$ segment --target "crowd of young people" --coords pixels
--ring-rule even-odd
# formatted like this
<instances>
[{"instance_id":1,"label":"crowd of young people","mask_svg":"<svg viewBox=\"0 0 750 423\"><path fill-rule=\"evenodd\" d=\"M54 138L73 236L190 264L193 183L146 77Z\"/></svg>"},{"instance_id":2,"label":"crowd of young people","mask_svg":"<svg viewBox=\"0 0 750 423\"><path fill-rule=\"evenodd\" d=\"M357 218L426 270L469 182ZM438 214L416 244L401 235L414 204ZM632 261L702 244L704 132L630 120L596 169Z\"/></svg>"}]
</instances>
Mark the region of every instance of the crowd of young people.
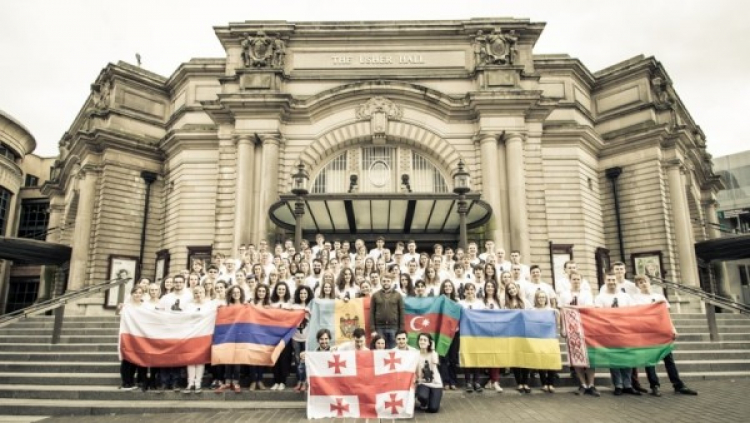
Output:
<instances>
[{"instance_id":1,"label":"crowd of young people","mask_svg":"<svg viewBox=\"0 0 750 423\"><path fill-rule=\"evenodd\" d=\"M405 345L403 297L423 297L443 295L467 309L547 309L556 311L560 330L558 307L569 306L623 307L667 300L660 294L653 292L647 277L637 276L635 284L625 278L625 264L616 262L600 290L594 291L572 260L565 264L565 277L555 281L555 287L543 280L540 266L523 264L520 252L512 250L506 260L506 252L488 239L481 254L476 243L469 243L465 251L435 244L430 252L418 252L415 241L397 242L393 249L386 248L384 238L377 238L374 248L368 249L363 240L330 242L319 234L312 245L303 240L301 251L296 251L291 241L271 247L263 241L257 246L242 246L233 258L215 254L209 263L194 259L191 268L155 284L144 278L134 288L125 306L142 307L190 312L211 312L220 307L235 307L250 304L259 307L309 310L313 298L346 299L371 297L372 348L399 348ZM238 365L210 366L211 388L214 392L241 391L240 381L243 374L250 382L248 390L284 390L292 368L297 373L295 391L306 391L304 360L308 325L305 320L272 368ZM153 389L157 392L172 389L186 393L201 392L205 365L178 368L144 369L123 361L121 368L123 389ZM422 375L419 383L430 388L427 398L421 402L427 411L435 411L437 392L459 389L459 338L457 334L446 356L438 358L430 345L423 350L432 371L428 382ZM499 379L508 369L485 369L463 368L465 392L482 392L485 388L503 392ZM510 368L519 393L531 393L529 378L537 372L544 392L555 393L556 372L543 369ZM636 369L612 369L611 374L615 395L649 392L639 386ZM600 396L594 382L595 369L574 368L572 373L580 382L579 395ZM668 375L677 393L696 394L681 381L671 354L665 359ZM654 368L646 368L652 395L660 396L659 381ZM330 346L331 332L315 334L323 351ZM263 375L270 370L273 374L273 384L267 389Z\"/></svg>"}]
</instances>

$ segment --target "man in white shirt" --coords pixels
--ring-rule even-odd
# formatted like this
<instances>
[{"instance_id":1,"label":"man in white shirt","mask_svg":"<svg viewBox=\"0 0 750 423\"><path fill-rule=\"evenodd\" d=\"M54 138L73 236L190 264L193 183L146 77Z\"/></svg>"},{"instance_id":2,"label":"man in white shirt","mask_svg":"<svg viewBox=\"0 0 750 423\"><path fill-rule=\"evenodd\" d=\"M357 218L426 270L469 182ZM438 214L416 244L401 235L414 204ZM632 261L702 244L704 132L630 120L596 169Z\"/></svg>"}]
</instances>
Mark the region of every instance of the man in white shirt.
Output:
<instances>
[{"instance_id":1,"label":"man in white shirt","mask_svg":"<svg viewBox=\"0 0 750 423\"><path fill-rule=\"evenodd\" d=\"M490 255L494 256L496 254L495 251L495 244L493 240L486 240L484 244L484 252L480 254L478 256L481 261L487 262L487 256Z\"/></svg>"},{"instance_id":2,"label":"man in white shirt","mask_svg":"<svg viewBox=\"0 0 750 423\"><path fill-rule=\"evenodd\" d=\"M557 297L555 292L551 285L541 280L541 268L537 265L531 265L530 270L531 280L521 289L527 304L535 305L535 298L537 290L545 293L550 303L551 307L556 308Z\"/></svg>"},{"instance_id":3,"label":"man in white shirt","mask_svg":"<svg viewBox=\"0 0 750 423\"><path fill-rule=\"evenodd\" d=\"M623 292L631 296L638 293L638 289L632 281L625 279L626 269L625 264L621 262L615 262L612 267L612 271L616 277L617 288L616 288L618 292ZM606 290L606 284L600 288L600 294Z\"/></svg>"},{"instance_id":4,"label":"man in white shirt","mask_svg":"<svg viewBox=\"0 0 750 423\"><path fill-rule=\"evenodd\" d=\"M407 253L403 254L403 259L402 257L403 262L408 264L411 260L419 261L419 253L416 252L416 245L415 241L411 240L407 243Z\"/></svg>"},{"instance_id":5,"label":"man in white shirt","mask_svg":"<svg viewBox=\"0 0 750 423\"><path fill-rule=\"evenodd\" d=\"M632 301L630 295L619 290L616 277L614 272L607 272L605 279L604 292L599 294L595 300L596 307L605 308L611 308L626 307L630 305ZM618 396L624 393L635 395L641 395L641 392L633 388L632 373L633 368L618 368L614 369L610 369L610 373L614 387L615 385L614 395Z\"/></svg>"},{"instance_id":6,"label":"man in white shirt","mask_svg":"<svg viewBox=\"0 0 750 423\"><path fill-rule=\"evenodd\" d=\"M558 295L571 289L570 274L577 271L577 265L574 261L570 260L564 263L564 268L565 276L555 281L555 288ZM591 288L589 282L585 279L581 279L581 290L591 292Z\"/></svg>"},{"instance_id":7,"label":"man in white shirt","mask_svg":"<svg viewBox=\"0 0 750 423\"><path fill-rule=\"evenodd\" d=\"M183 311L188 303L192 302L193 298L193 294L190 290L185 288L186 282L183 275L178 274L174 276L173 280L174 286L173 292L167 294L162 297L160 301L160 305L164 310Z\"/></svg>"},{"instance_id":8,"label":"man in white shirt","mask_svg":"<svg viewBox=\"0 0 750 423\"><path fill-rule=\"evenodd\" d=\"M569 274L570 289L559 292L558 298L559 298L558 304L562 307L569 306L577 306L582 307L594 305L593 297L590 289L583 289L582 275L574 271Z\"/></svg>"},{"instance_id":9,"label":"man in white shirt","mask_svg":"<svg viewBox=\"0 0 750 423\"><path fill-rule=\"evenodd\" d=\"M378 236L376 239L376 248L371 249L368 254L369 257L372 257L376 262L382 255L385 243L385 238L382 236Z\"/></svg>"},{"instance_id":10,"label":"man in white shirt","mask_svg":"<svg viewBox=\"0 0 750 423\"><path fill-rule=\"evenodd\" d=\"M480 263L480 259L478 255L478 247L476 243L472 241L468 243L466 254L469 258L470 263L473 267Z\"/></svg>"},{"instance_id":11,"label":"man in white shirt","mask_svg":"<svg viewBox=\"0 0 750 423\"><path fill-rule=\"evenodd\" d=\"M644 275L637 275L635 278L635 283L640 292L633 296L634 305L640 305L663 302L669 307L669 303L663 295L652 291L652 289L649 278ZM697 395L697 392L687 387L680 378L674 359L673 354L670 352L663 360L669 378L676 393L688 395ZM648 366L646 371L651 389L651 395L656 396L661 396L659 379L654 366ZM675 339L677 337L677 333L673 326Z\"/></svg>"},{"instance_id":12,"label":"man in white shirt","mask_svg":"<svg viewBox=\"0 0 750 423\"><path fill-rule=\"evenodd\" d=\"M506 259L506 252L504 248L500 248L496 251L495 260L496 271L498 275L505 271L511 271L511 262Z\"/></svg>"},{"instance_id":13,"label":"man in white shirt","mask_svg":"<svg viewBox=\"0 0 750 423\"><path fill-rule=\"evenodd\" d=\"M530 276L530 269L528 265L521 263L521 254L519 250L512 250L510 256L511 266L515 265L519 265L521 269L521 279L528 280Z\"/></svg>"}]
</instances>

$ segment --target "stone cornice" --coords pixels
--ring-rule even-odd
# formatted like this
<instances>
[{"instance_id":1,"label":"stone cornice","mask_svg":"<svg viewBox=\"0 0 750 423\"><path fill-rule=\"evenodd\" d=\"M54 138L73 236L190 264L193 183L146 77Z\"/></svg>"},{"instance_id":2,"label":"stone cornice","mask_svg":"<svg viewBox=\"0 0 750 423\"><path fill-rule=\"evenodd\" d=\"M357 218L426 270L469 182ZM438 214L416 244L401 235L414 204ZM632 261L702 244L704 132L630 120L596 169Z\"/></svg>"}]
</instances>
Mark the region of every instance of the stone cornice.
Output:
<instances>
[{"instance_id":1,"label":"stone cornice","mask_svg":"<svg viewBox=\"0 0 750 423\"><path fill-rule=\"evenodd\" d=\"M596 84L596 77L579 59L570 57L569 55L533 55L533 61L535 70L543 76L550 75L570 75L574 77L586 87L590 90Z\"/></svg>"},{"instance_id":2,"label":"stone cornice","mask_svg":"<svg viewBox=\"0 0 750 423\"><path fill-rule=\"evenodd\" d=\"M167 158L173 156L178 149L196 149L209 150L218 148L218 134L216 129L195 130L197 129L185 130L180 129L169 132L165 137L160 144L160 149Z\"/></svg>"},{"instance_id":3,"label":"stone cornice","mask_svg":"<svg viewBox=\"0 0 750 423\"><path fill-rule=\"evenodd\" d=\"M180 64L179 66L168 79L165 83L166 88L173 94L175 89L183 84L191 77L208 77L217 78L225 76L226 62L226 58L193 58L188 62Z\"/></svg>"}]
</instances>

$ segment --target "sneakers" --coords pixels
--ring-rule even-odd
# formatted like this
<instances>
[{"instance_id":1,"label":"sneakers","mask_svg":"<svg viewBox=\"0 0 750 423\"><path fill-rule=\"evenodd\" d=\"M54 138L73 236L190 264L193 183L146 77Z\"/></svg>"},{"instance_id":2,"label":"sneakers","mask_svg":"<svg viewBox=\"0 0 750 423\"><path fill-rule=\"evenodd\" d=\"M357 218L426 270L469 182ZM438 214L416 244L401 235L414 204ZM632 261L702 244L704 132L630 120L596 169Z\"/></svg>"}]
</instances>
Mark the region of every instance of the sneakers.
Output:
<instances>
[{"instance_id":1,"label":"sneakers","mask_svg":"<svg viewBox=\"0 0 750 423\"><path fill-rule=\"evenodd\" d=\"M282 391L286 389L286 385L284 383L280 383L279 385L278 383L277 390Z\"/></svg>"},{"instance_id":2,"label":"sneakers","mask_svg":"<svg viewBox=\"0 0 750 423\"><path fill-rule=\"evenodd\" d=\"M653 386L651 390L651 395L656 397L660 397L662 396L660 390L661 389L657 386Z\"/></svg>"},{"instance_id":3,"label":"sneakers","mask_svg":"<svg viewBox=\"0 0 750 423\"><path fill-rule=\"evenodd\" d=\"M124 385L119 389L122 391L133 391L138 389L138 387L131 385Z\"/></svg>"},{"instance_id":4,"label":"sneakers","mask_svg":"<svg viewBox=\"0 0 750 423\"><path fill-rule=\"evenodd\" d=\"M496 392L503 392L503 390L499 383L500 382L493 382L493 387Z\"/></svg>"},{"instance_id":5,"label":"sneakers","mask_svg":"<svg viewBox=\"0 0 750 423\"><path fill-rule=\"evenodd\" d=\"M201 386L196 386L198 387L195 387L193 392L196 394L198 394L202 393L202 389Z\"/></svg>"},{"instance_id":6,"label":"sneakers","mask_svg":"<svg viewBox=\"0 0 750 423\"><path fill-rule=\"evenodd\" d=\"M269 389L272 390L278 390L279 385L280 384L276 383Z\"/></svg>"},{"instance_id":7,"label":"sneakers","mask_svg":"<svg viewBox=\"0 0 750 423\"><path fill-rule=\"evenodd\" d=\"M622 395L623 393L623 389L619 387L616 387L613 392L613 395L618 396Z\"/></svg>"},{"instance_id":8,"label":"sneakers","mask_svg":"<svg viewBox=\"0 0 750 423\"><path fill-rule=\"evenodd\" d=\"M471 383L467 382L465 389L466 393L472 393L474 391L473 387Z\"/></svg>"},{"instance_id":9,"label":"sneakers","mask_svg":"<svg viewBox=\"0 0 750 423\"><path fill-rule=\"evenodd\" d=\"M590 386L592 387L587 388L585 393L592 396L596 397L600 397L601 395L598 391L594 386Z\"/></svg>"},{"instance_id":10,"label":"sneakers","mask_svg":"<svg viewBox=\"0 0 750 423\"><path fill-rule=\"evenodd\" d=\"M687 395L698 395L697 391L691 389L687 387L683 386L682 388L678 389L675 390L675 394L676 393Z\"/></svg>"},{"instance_id":11,"label":"sneakers","mask_svg":"<svg viewBox=\"0 0 750 423\"><path fill-rule=\"evenodd\" d=\"M482 386L478 383L474 383L474 391L478 393L484 392Z\"/></svg>"},{"instance_id":12,"label":"sneakers","mask_svg":"<svg viewBox=\"0 0 750 423\"><path fill-rule=\"evenodd\" d=\"M575 391L575 395L580 395L578 396L589 394L589 388L584 388L584 386L580 384L576 392Z\"/></svg>"},{"instance_id":13,"label":"sneakers","mask_svg":"<svg viewBox=\"0 0 750 423\"><path fill-rule=\"evenodd\" d=\"M191 385L182 390L182 393L185 394L189 394L194 392L195 391L195 387Z\"/></svg>"},{"instance_id":14,"label":"sneakers","mask_svg":"<svg viewBox=\"0 0 750 423\"><path fill-rule=\"evenodd\" d=\"M631 387L627 388L625 388L621 391L624 393L628 393L627 394L639 396L642 395L641 392Z\"/></svg>"}]
</instances>

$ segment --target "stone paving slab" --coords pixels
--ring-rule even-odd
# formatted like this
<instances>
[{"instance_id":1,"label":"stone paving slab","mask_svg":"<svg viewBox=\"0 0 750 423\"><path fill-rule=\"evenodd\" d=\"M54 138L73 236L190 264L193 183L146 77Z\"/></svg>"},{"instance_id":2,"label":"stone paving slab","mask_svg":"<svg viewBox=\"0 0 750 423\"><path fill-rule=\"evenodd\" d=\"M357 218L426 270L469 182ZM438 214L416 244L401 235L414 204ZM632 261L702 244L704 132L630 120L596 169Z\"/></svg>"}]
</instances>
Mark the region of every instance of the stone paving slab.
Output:
<instances>
[{"instance_id":1,"label":"stone paving slab","mask_svg":"<svg viewBox=\"0 0 750 423\"><path fill-rule=\"evenodd\" d=\"M434 414L416 413L414 420L421 422L441 423L480 422L502 421L507 422L553 422L568 421L642 423L664 422L675 423L705 421L736 422L747 422L750 414L750 404L746 396L750 389L750 377L735 380L705 381L690 383L691 387L699 391L699 396L685 396L672 393L671 386L663 386L663 397L658 398L647 395L638 397L630 395L615 397L610 389L601 389L603 395L599 398L575 396L572 389L559 390L557 394L547 394L537 390L530 395L523 395L508 389L503 393L487 392L480 394L447 395L440 413ZM304 409L266 409L245 411L231 410L217 412L175 413L152 415L147 414L133 415L52 417L41 421L45 423L129 423L139 420L155 418L161 423L204 422L219 422L226 423L250 421L260 423L300 422L307 421ZM315 422L348 423L368 422L363 419L325 420ZM381 422L393 422L383 418Z\"/></svg>"}]
</instances>

